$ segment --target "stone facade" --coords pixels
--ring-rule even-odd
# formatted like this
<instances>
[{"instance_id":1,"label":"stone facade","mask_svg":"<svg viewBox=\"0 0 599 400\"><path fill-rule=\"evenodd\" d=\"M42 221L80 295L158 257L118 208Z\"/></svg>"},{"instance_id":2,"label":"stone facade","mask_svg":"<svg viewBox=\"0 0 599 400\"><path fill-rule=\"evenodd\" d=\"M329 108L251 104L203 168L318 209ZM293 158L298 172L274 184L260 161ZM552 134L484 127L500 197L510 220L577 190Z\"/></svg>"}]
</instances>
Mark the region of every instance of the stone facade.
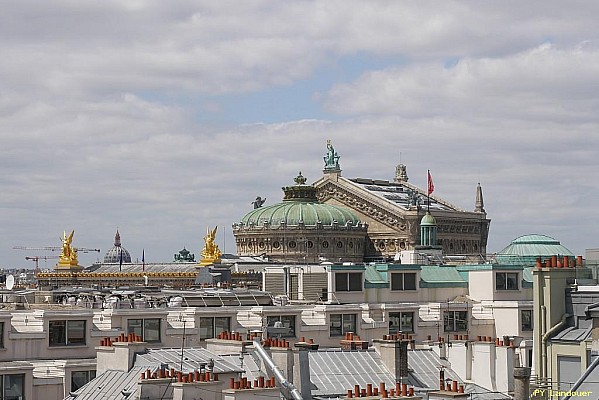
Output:
<instances>
[{"instance_id":1,"label":"stone facade","mask_svg":"<svg viewBox=\"0 0 599 400\"><path fill-rule=\"evenodd\" d=\"M317 198L323 203L347 207L369 226L364 256L365 260L387 258L392 258L401 250L412 250L420 244L419 224L428 209L424 203L425 195L424 191L404 181L397 180L393 182L367 179L345 179L340 172L327 173L313 185L317 188ZM445 255L485 255L490 222L481 206L476 208L480 211L469 212L454 206L440 198L430 196L431 205L430 210L438 225L438 245L442 246ZM483 196L479 185L477 195ZM413 201L415 196L422 201Z\"/></svg>"}]
</instances>

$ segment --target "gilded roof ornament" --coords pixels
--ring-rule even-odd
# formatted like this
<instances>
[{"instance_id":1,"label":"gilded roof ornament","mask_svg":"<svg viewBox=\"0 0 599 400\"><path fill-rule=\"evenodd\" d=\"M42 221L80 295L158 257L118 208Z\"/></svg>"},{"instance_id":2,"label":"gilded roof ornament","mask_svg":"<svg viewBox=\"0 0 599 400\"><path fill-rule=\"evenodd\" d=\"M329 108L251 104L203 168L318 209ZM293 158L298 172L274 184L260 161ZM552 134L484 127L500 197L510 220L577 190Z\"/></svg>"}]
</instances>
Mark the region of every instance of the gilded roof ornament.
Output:
<instances>
[{"instance_id":1,"label":"gilded roof ornament","mask_svg":"<svg viewBox=\"0 0 599 400\"><path fill-rule=\"evenodd\" d=\"M207 233L204 238L205 244L203 249L201 253L202 258L199 265L204 266L211 265L221 260L222 253L218 247L215 242L215 238L218 226L216 226L213 230L207 229Z\"/></svg>"},{"instance_id":2,"label":"gilded roof ornament","mask_svg":"<svg viewBox=\"0 0 599 400\"><path fill-rule=\"evenodd\" d=\"M62 244L61 252L59 257L58 268L66 268L74 267L78 266L77 250L72 247L72 243L74 234L74 230L67 236L66 231L63 231Z\"/></svg>"}]
</instances>

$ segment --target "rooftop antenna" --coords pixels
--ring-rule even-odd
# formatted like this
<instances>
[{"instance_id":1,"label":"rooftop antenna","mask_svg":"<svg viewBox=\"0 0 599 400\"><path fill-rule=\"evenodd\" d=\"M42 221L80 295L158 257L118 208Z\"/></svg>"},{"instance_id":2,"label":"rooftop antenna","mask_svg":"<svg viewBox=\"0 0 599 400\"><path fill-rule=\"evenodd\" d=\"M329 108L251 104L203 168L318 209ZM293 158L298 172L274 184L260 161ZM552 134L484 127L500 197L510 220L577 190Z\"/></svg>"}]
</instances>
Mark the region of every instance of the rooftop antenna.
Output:
<instances>
[{"instance_id":1,"label":"rooftop antenna","mask_svg":"<svg viewBox=\"0 0 599 400\"><path fill-rule=\"evenodd\" d=\"M181 348L181 349L180 370L183 371L184 353L184 348L186 336L186 319L182 312L179 315L179 319L183 324L183 332Z\"/></svg>"}]
</instances>

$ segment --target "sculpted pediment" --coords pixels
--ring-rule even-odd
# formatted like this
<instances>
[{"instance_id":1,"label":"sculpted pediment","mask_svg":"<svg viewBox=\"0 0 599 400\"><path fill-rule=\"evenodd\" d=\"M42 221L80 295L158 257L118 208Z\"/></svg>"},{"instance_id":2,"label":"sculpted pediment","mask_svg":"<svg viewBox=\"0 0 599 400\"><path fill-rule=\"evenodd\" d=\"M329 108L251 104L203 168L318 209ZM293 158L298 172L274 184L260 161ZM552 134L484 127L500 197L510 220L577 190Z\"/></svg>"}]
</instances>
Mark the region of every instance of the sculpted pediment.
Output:
<instances>
[{"instance_id":1,"label":"sculpted pediment","mask_svg":"<svg viewBox=\"0 0 599 400\"><path fill-rule=\"evenodd\" d=\"M317 187L317 197L319 201L324 203L331 202L340 204L349 208L362 217L371 226L375 223L388 227L392 231L398 231L408 233L413 232L417 232L418 226L418 218L417 211L411 212L400 207L387 204L377 197L366 192L361 192L347 188L329 181L330 182L324 182L322 186Z\"/></svg>"}]
</instances>

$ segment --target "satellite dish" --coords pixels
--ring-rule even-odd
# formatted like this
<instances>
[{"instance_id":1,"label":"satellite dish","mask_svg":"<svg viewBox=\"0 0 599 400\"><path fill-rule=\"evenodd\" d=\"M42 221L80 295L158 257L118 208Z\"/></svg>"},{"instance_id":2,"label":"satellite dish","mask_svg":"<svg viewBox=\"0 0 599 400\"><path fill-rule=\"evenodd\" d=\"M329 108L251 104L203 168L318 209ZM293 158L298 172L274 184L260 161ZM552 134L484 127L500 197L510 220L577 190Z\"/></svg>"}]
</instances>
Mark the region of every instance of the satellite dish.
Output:
<instances>
[{"instance_id":1,"label":"satellite dish","mask_svg":"<svg viewBox=\"0 0 599 400\"><path fill-rule=\"evenodd\" d=\"M6 288L7 290L11 290L14 288L15 280L14 276L12 275L8 275L6 278Z\"/></svg>"}]
</instances>

